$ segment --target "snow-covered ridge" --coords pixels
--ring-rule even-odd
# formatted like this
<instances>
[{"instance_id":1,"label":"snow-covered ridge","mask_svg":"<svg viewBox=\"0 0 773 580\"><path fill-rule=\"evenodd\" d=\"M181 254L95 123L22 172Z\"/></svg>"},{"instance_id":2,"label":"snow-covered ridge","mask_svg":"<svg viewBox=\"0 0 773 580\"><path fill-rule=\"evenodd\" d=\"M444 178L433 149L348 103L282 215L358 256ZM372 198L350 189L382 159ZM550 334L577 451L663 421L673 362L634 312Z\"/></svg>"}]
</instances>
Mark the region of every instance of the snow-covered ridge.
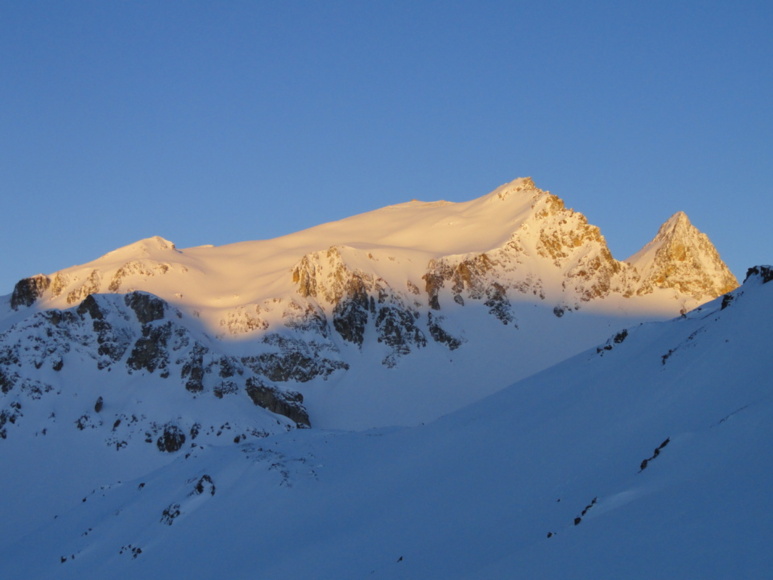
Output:
<instances>
[{"instance_id":1,"label":"snow-covered ridge","mask_svg":"<svg viewBox=\"0 0 773 580\"><path fill-rule=\"evenodd\" d=\"M587 301L614 293L626 296L649 294L665 289L674 290L668 297L688 298L688 308L732 289L737 283L706 236L695 229L683 213L676 213L641 251L622 263L613 258L600 231L581 214L566 208L561 199L536 187L530 178L520 178L470 202L410 202L370 212L272 240L178 250L173 243L156 236L113 251L92 262L19 283L10 301L14 308L38 300L41 307L61 307L77 303L91 293L149 291L172 303L194 309L216 324L205 312L216 315L215 311L288 296L298 291L293 278L301 265L320 253L338 252L346 268L371 273L395 288L418 283L439 263L454 264L487 259L497 271L495 279L516 290L530 280L540 279L543 287L557 290L564 302ZM422 292L425 305L432 298Z\"/></svg>"}]
</instances>

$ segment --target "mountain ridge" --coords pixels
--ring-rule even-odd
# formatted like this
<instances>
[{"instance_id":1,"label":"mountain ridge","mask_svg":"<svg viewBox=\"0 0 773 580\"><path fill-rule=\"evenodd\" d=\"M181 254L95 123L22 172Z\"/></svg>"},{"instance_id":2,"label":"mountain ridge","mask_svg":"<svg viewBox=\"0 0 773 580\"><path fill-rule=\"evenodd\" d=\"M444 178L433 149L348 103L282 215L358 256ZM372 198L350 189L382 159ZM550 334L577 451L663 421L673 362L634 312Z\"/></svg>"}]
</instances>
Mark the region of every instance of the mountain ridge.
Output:
<instances>
[{"instance_id":1,"label":"mountain ridge","mask_svg":"<svg viewBox=\"0 0 773 580\"><path fill-rule=\"evenodd\" d=\"M268 263L266 269L280 273L294 270L305 255L346 247L365 254L373 261L373 251L377 250L394 260L388 253L396 248L408 253L408 261L455 260L474 255L526 252L558 264L567 258L570 250L596 242L599 246L595 265L612 270L610 276L642 262L637 257L649 247L663 239L666 222L654 239L626 261L615 260L607 248L605 239L596 226L590 225L582 214L566 208L562 199L536 187L530 178L519 178L469 202L411 202L390 206L270 240L238 243L217 247L204 245L180 251L173 243L158 236L137 241L80 266L73 266L47 276L42 274L31 278L39 281L31 293L40 297L47 296L52 305L63 305L54 299L65 294L69 305L94 292L122 290L122 280L132 276L145 278L144 282L154 286L148 278L173 271L181 274L206 268L226 286L219 298L223 300L229 286L236 288L243 279L228 283L229 276L236 278L233 271L250 272L249 262ZM718 274L725 277L721 290L729 291L733 278L706 237L705 250L712 253L709 260L699 260L690 266L704 267L713 259ZM656 280L637 288L625 288L638 277L634 273L616 284L621 293L650 293L659 287ZM412 277L420 279L427 269L420 263L411 269ZM266 258L270 253L288 256L279 265ZM173 299L174 293L159 287L155 293L168 300ZM696 300L716 297L696 292ZM225 263L232 272L216 267L217 262ZM544 222L550 217L556 217L547 229ZM677 228L695 237L693 229ZM509 208L509 212L500 211L503 205ZM112 270L111 276L100 270Z\"/></svg>"},{"instance_id":2,"label":"mountain ridge","mask_svg":"<svg viewBox=\"0 0 773 580\"><path fill-rule=\"evenodd\" d=\"M708 239L677 213L646 247L645 258L635 256L626 262L614 259L599 229L553 194L536 187L530 178L519 178L469 202L406 202L270 240L180 249L160 236L140 240L86 264L21 280L7 300L6 329L12 320L23 320L26 309L68 311L97 295L151 293L175 316L174 325L204 334L210 349L232 357L271 393L303 394L312 423L329 427L364 428L389 424L413 424L439 416L487 394L488 390L463 386L495 364L501 387L603 340L619 324L678 315L727 290L735 281ZM434 368L440 377L462 363L468 377L450 391L438 378L426 377L421 385L407 372L411 361ZM152 348L146 335L161 332L142 325L131 331L136 348ZM369 372L376 375L373 385L400 382L400 387L364 387L359 377ZM420 397L411 412L399 407L404 396ZM335 408L347 408L357 399L359 408L347 420ZM177 371L173 379L185 387L189 379ZM478 350L486 344L492 354L483 356ZM246 382L235 389L244 396ZM377 411L368 399L380 400Z\"/></svg>"}]
</instances>

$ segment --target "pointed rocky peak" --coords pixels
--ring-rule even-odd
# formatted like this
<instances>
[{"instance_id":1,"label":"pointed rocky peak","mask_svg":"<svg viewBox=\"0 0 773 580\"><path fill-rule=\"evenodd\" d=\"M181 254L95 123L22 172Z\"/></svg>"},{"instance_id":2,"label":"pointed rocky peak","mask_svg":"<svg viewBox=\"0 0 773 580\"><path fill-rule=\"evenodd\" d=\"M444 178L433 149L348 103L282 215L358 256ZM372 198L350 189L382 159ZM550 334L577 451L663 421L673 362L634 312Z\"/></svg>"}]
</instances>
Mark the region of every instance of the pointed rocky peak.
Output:
<instances>
[{"instance_id":1,"label":"pointed rocky peak","mask_svg":"<svg viewBox=\"0 0 773 580\"><path fill-rule=\"evenodd\" d=\"M678 211L672 216L660 227L658 232L653 241L664 240L671 240L682 237L683 238L691 235L698 230L693 226L688 217L683 211Z\"/></svg>"},{"instance_id":2,"label":"pointed rocky peak","mask_svg":"<svg viewBox=\"0 0 773 580\"><path fill-rule=\"evenodd\" d=\"M654 238L637 253L625 261L637 270L641 278L637 294L649 294L656 288L671 288L688 295L699 301L706 301L717 297L737 287L738 281L721 259L716 249L707 236L692 225L686 213L679 211L663 224Z\"/></svg>"},{"instance_id":3,"label":"pointed rocky peak","mask_svg":"<svg viewBox=\"0 0 773 580\"><path fill-rule=\"evenodd\" d=\"M525 191L528 192L543 192L537 188L531 177L525 177L523 178L518 178L506 184L504 184L492 192L490 195L500 200L504 201L513 196L518 195Z\"/></svg>"}]
</instances>

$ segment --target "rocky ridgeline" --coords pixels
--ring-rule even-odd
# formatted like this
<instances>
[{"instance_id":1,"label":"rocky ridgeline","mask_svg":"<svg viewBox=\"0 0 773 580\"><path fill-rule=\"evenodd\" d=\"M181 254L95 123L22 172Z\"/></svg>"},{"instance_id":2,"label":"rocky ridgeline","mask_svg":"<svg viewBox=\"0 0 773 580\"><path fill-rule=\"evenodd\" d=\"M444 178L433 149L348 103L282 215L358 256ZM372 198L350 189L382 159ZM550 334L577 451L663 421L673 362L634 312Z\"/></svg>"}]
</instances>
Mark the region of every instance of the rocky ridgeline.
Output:
<instances>
[{"instance_id":1,"label":"rocky ridgeline","mask_svg":"<svg viewBox=\"0 0 773 580\"><path fill-rule=\"evenodd\" d=\"M66 301L68 305L76 304L92 294L101 293L130 292L136 289L125 287L125 280L129 278L144 279L168 273L173 268L183 274L188 270L183 266L176 266L147 260L131 260L122 266L107 280L99 270L93 269L82 279L58 273L51 277L41 274L21 280L15 287L12 294L10 304L13 309L30 306L38 299L47 294L54 299L66 292Z\"/></svg>"}]
</instances>

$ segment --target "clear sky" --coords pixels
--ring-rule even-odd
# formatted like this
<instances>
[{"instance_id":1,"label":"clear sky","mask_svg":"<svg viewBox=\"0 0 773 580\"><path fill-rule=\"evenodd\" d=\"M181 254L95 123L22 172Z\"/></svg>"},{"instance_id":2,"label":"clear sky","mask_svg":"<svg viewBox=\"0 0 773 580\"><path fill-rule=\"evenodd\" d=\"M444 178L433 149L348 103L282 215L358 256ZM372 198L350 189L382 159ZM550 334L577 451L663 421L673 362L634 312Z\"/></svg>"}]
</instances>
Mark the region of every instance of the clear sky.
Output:
<instances>
[{"instance_id":1,"label":"clear sky","mask_svg":"<svg viewBox=\"0 0 773 580\"><path fill-rule=\"evenodd\" d=\"M410 199L467 201L517 177L529 176L600 227L616 259L625 259L646 243L669 216L681 209L711 238L734 273L742 278L748 265L773 262L773 2L665 1L357 1L70 1L0 0L0 256L0 294L8 294L19 278L83 263L146 236L161 235L183 248L273 237Z\"/></svg>"}]
</instances>

